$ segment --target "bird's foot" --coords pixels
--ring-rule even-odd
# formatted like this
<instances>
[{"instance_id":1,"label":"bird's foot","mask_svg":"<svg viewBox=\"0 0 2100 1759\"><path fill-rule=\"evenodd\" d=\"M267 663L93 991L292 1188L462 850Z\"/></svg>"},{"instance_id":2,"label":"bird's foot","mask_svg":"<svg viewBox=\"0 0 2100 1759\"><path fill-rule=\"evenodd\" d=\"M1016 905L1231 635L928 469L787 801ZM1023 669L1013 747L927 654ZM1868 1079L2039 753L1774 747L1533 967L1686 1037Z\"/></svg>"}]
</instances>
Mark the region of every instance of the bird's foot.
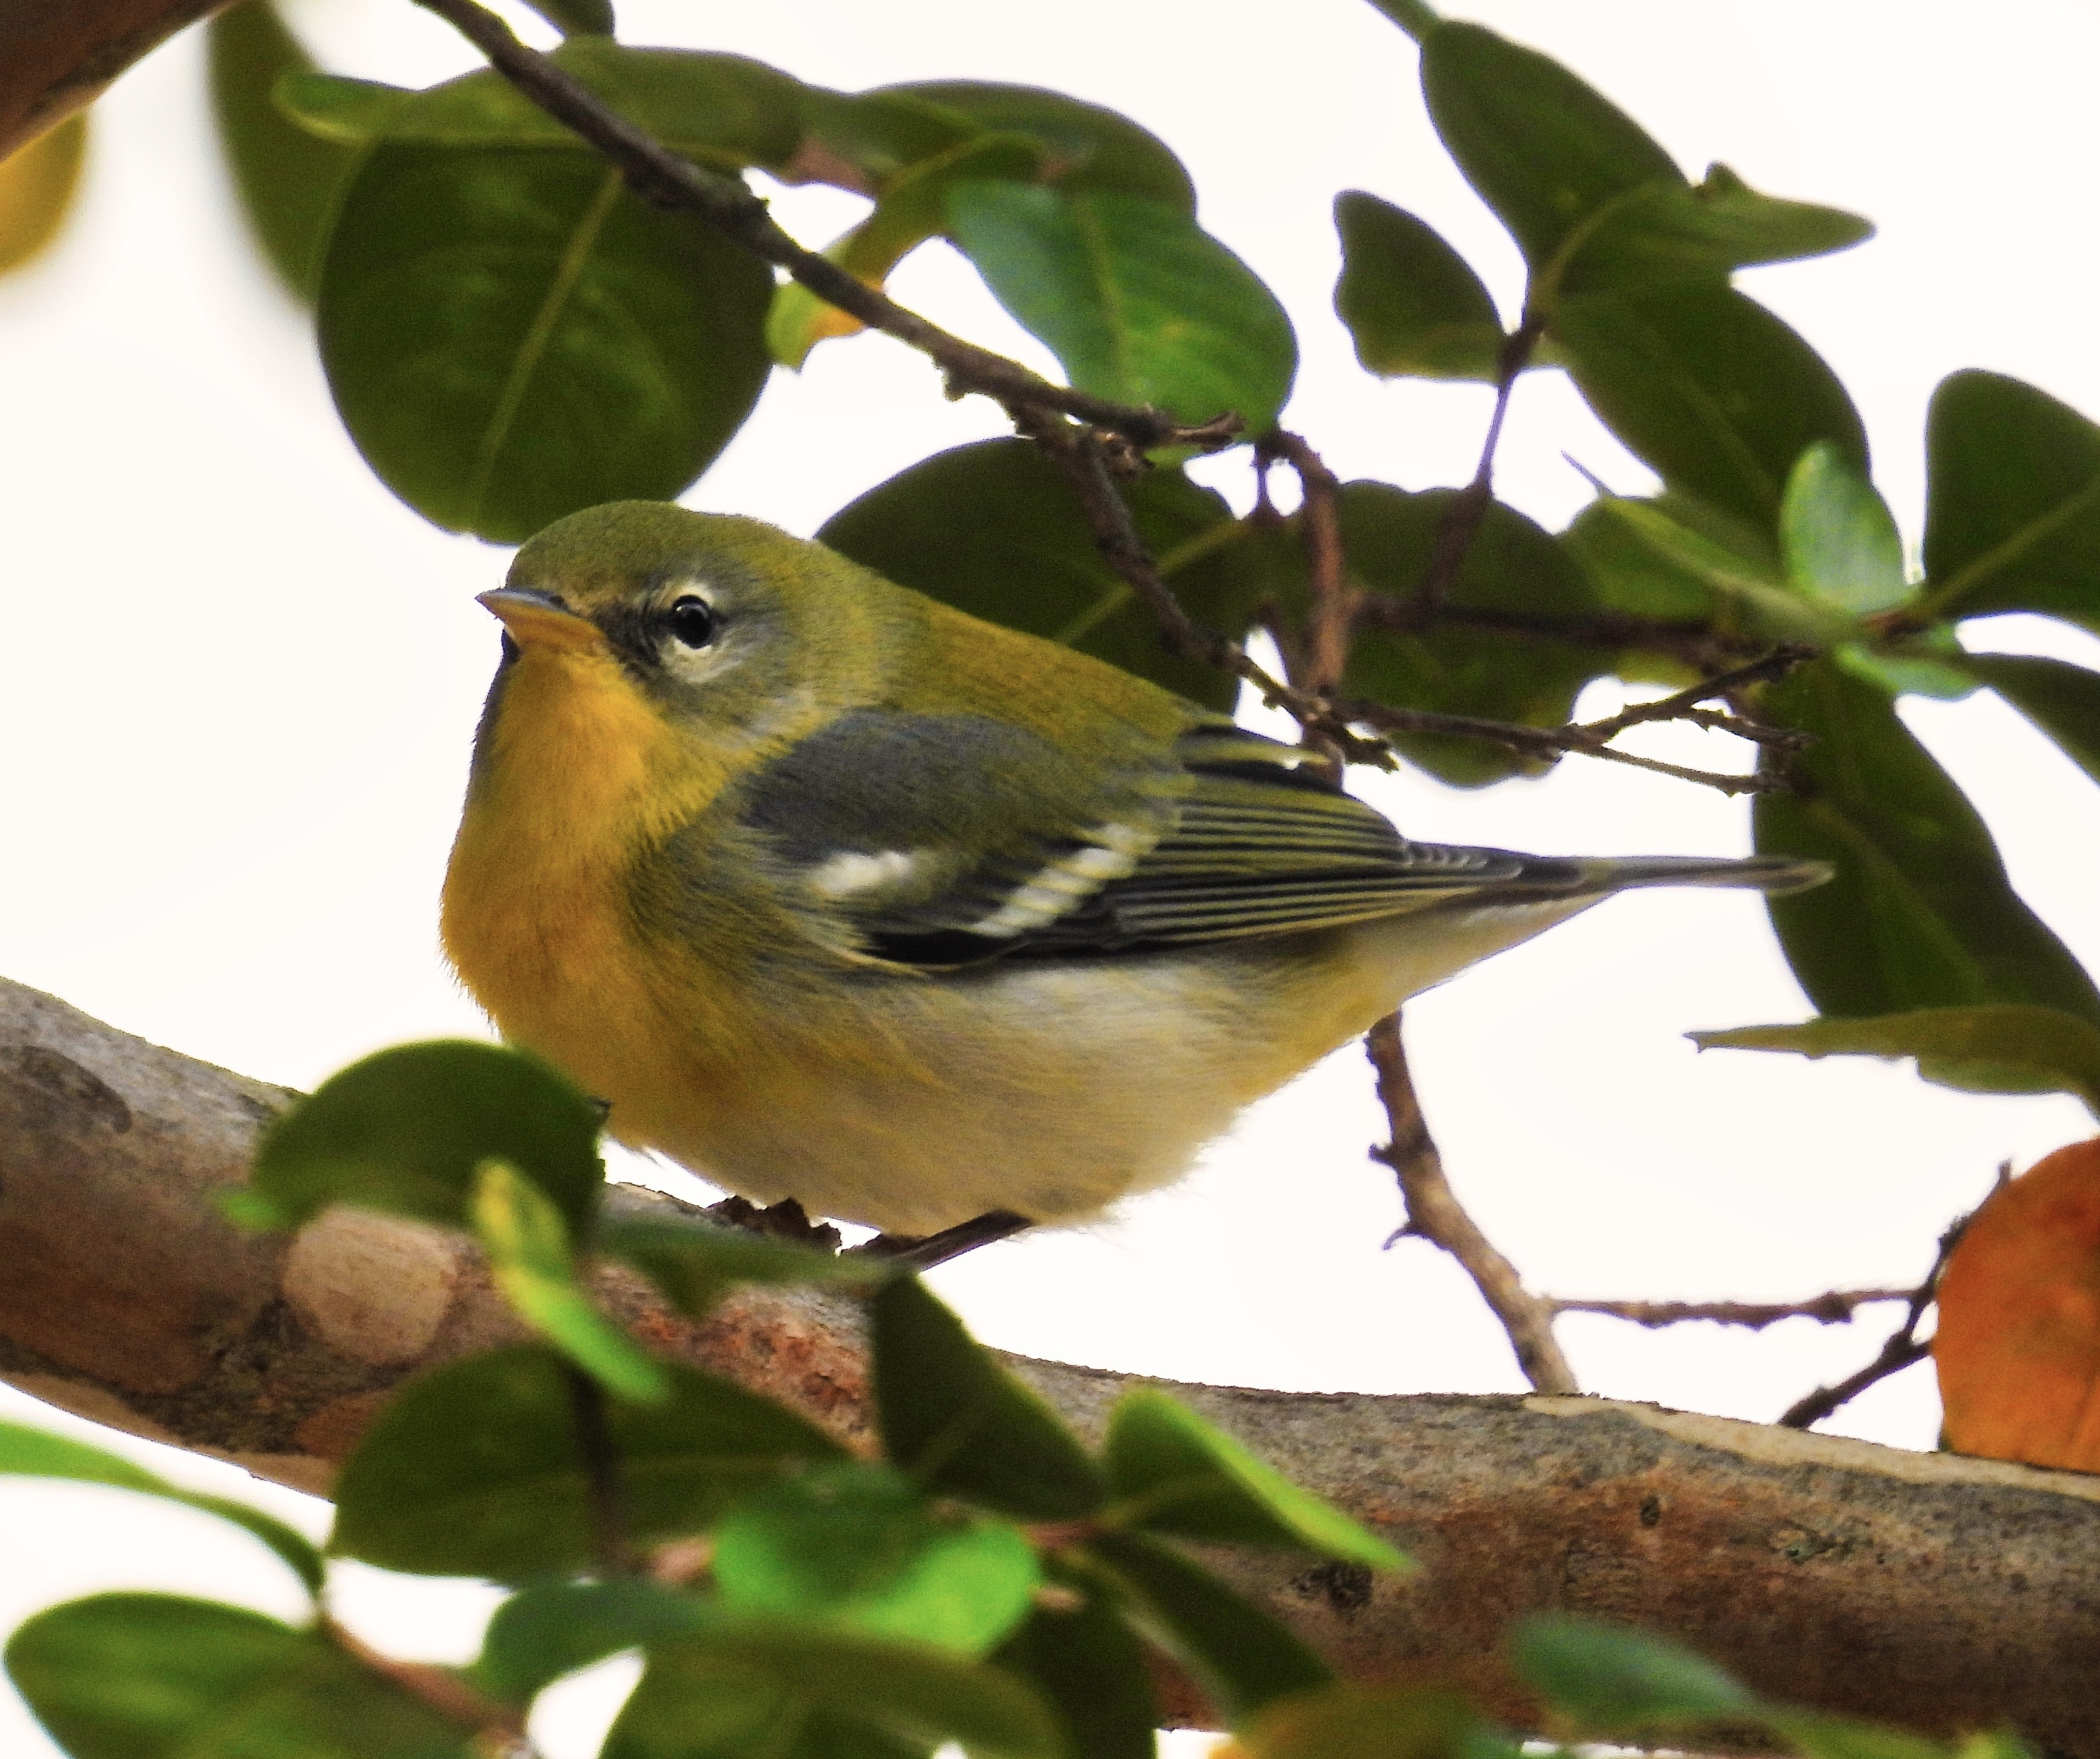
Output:
<instances>
[{"instance_id":1,"label":"bird's foot","mask_svg":"<svg viewBox=\"0 0 2100 1759\"><path fill-rule=\"evenodd\" d=\"M882 1234L852 1249L855 1253L900 1262L915 1270L924 1271L982 1246L1013 1236L1034 1225L1030 1218L1010 1212L995 1209L929 1235L920 1237Z\"/></svg>"},{"instance_id":2,"label":"bird's foot","mask_svg":"<svg viewBox=\"0 0 2100 1759\"><path fill-rule=\"evenodd\" d=\"M844 1244L838 1229L827 1223L813 1222L797 1200L788 1198L769 1205L757 1204L743 1197L733 1196L708 1207L704 1213L717 1222L836 1255Z\"/></svg>"}]
</instances>

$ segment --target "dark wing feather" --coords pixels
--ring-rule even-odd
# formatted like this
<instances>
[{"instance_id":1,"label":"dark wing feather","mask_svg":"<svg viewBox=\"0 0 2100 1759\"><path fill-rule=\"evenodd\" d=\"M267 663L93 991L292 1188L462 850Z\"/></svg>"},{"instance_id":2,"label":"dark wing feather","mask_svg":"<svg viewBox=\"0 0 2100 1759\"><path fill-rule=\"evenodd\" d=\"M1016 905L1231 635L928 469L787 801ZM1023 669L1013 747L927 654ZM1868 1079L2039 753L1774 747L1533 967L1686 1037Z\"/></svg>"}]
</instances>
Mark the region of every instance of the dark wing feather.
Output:
<instances>
[{"instance_id":1,"label":"dark wing feather","mask_svg":"<svg viewBox=\"0 0 2100 1759\"><path fill-rule=\"evenodd\" d=\"M1216 722L1199 722L1156 767L1083 777L1026 731L983 718L857 710L763 771L752 784L742 821L770 843L787 879L826 917L827 935L880 960L929 968L1010 956L1074 956L1334 927L1424 908L1487 887L1509 899L1567 894L1595 882L1591 864L1408 842L1383 816L1305 768L1306 753ZM966 859L942 854L971 846L988 823L1000 831Z\"/></svg>"}]
</instances>

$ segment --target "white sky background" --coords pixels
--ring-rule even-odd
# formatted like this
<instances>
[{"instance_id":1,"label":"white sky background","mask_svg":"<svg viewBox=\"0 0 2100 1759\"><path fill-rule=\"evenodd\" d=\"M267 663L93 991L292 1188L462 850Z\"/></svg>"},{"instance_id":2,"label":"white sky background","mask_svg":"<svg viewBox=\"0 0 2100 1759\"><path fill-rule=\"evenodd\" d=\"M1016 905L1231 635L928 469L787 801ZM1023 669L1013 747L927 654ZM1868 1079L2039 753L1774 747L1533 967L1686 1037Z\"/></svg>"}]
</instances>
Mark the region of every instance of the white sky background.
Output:
<instances>
[{"instance_id":1,"label":"white sky background","mask_svg":"<svg viewBox=\"0 0 2100 1759\"><path fill-rule=\"evenodd\" d=\"M48 259L0 284L0 815L12 838L0 880L0 970L183 1052L301 1088L384 1043L486 1030L436 953L435 899L497 632L471 596L499 581L505 553L434 531L377 484L334 421L304 321L249 253L205 126L201 40L192 33L130 73L99 108L84 207ZM1992 1178L2091 1129L2071 1101L1961 1097L1889 1067L1691 1051L1683 1032L1806 1014L1754 899L1696 891L1621 899L1410 1005L1408 1039L1430 1119L1460 1195L1535 1287L1568 1295L1774 1298L1917 1277L1940 1228ZM1882 229L1855 252L1742 277L1827 355L1864 409L1880 481L1915 546L1922 510L1921 417L1934 384L1966 365L2013 373L2100 414L2100 350L2086 321L2100 17L2067 0L2008 0L1981 31L1973 7L1727 0L1481 0L1465 12L1560 57L1627 108L1695 175L1720 157L1760 188L1860 210ZM1193 170L1206 223L1268 279L1297 320L1304 366L1287 418L1341 471L1423 488L1469 475L1488 405L1481 388L1378 382L1361 372L1328 303L1339 259L1327 209L1337 189L1364 187L1423 214L1462 247L1512 312L1521 287L1516 254L1442 155L1421 111L1411 45L1357 0L1067 0L1052 7L802 0L738 8L622 0L628 39L739 50L842 87L946 76L1043 83L1122 108L1165 137ZM1364 1156L1383 1129L1359 1053L1348 1050L1251 1114L1189 1180L1094 1227L986 1249L934 1279L984 1337L1008 1348L1166 1376L1302 1389L1503 1391L1523 1386L1502 1336L1455 1270L1418 1242L1379 1250L1398 1213L1389 1174ZM897 344L827 343L802 377L778 374L756 418L686 500L809 531L854 495L934 449L1001 431L990 404L946 403L929 368ZM53 1600L108 1586L164 1586L295 1610L282 1570L209 1521L86 1488L0 1484L0 1627ZM1745 851L1747 806L1651 776L1571 760L1548 779L1466 795L1410 775L1360 784L1411 835L1567 853ZM2100 967L2100 804L2089 782L1991 696L1904 712L1985 811L2022 892L2091 966ZM1856 1333L1796 1320L1760 1335L1566 1319L1560 1333L1586 1390L1760 1420L1873 1354L1888 1309ZM1621 490L1648 480L1554 373L1523 381L1502 453L1502 494L1555 526L1587 496L1564 449ZM448 29L399 0L311 0L298 18L339 70L421 84L472 64ZM349 1570L342 1608L376 1642L433 1656L469 1654L488 1593ZM905 266L893 290L964 333L1047 365L951 254L934 246ZM1925 1368L1870 1393L1826 1427L1910 1447L1931 1446L1938 1407ZM324 1506L186 1456L141 1448L172 1476L262 1500L320 1533ZM585 1751L613 1689L601 1681L542 1718L555 1759ZM813 245L851 223L861 203L821 189L782 193L781 217ZM2100 642L2012 618L1987 643L2100 661ZM1727 740L1674 728L1635 746L1692 762L1726 761ZM0 1703L0 1748L47 1752L19 1709ZM1237 457L1202 469L1243 506L1249 480ZM43 1408L5 1393L0 1415L42 1421Z\"/></svg>"}]
</instances>

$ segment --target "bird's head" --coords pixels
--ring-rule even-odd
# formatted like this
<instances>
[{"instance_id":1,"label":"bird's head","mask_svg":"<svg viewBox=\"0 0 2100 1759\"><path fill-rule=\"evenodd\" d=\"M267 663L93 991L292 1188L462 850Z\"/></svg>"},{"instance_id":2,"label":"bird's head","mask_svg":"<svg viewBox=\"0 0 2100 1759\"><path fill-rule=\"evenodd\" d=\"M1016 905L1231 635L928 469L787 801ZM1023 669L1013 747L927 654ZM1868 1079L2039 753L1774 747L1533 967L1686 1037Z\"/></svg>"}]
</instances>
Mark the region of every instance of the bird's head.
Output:
<instances>
[{"instance_id":1,"label":"bird's head","mask_svg":"<svg viewBox=\"0 0 2100 1759\"><path fill-rule=\"evenodd\" d=\"M602 505L558 520L518 550L505 586L479 599L505 625L505 663L491 701L492 719L515 673L537 672L555 692L629 694L641 707L699 740L736 741L835 695L882 660L881 600L906 597L829 550L751 519L700 514L665 503L632 502Z\"/></svg>"}]
</instances>

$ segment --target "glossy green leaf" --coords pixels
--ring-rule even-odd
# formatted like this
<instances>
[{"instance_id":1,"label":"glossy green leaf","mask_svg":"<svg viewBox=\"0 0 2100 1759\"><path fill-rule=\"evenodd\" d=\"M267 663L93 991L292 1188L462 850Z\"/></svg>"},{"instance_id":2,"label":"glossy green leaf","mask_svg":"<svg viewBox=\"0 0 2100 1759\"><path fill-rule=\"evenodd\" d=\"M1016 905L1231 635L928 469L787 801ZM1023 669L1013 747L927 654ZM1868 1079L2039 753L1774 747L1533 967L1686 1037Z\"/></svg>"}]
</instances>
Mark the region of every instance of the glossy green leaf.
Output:
<instances>
[{"instance_id":1,"label":"glossy green leaf","mask_svg":"<svg viewBox=\"0 0 2100 1759\"><path fill-rule=\"evenodd\" d=\"M882 1637L912 1640L970 1655L982 1655L1004 1640L1027 1615L1039 1574L1028 1539L1011 1524L935 1511L910 1479L885 1465L853 1463L814 1469L746 1497L726 1514L715 1528L712 1575L722 1604L731 1611L795 1617Z\"/></svg>"},{"instance_id":2,"label":"glossy green leaf","mask_svg":"<svg viewBox=\"0 0 2100 1759\"><path fill-rule=\"evenodd\" d=\"M1934 624L1896 634L1878 634L1868 642L1839 643L1831 648L1832 659L1842 668L1895 696L1915 693L1946 701L1960 701L1973 694L1981 685L1952 625Z\"/></svg>"},{"instance_id":3,"label":"glossy green leaf","mask_svg":"<svg viewBox=\"0 0 2100 1759\"><path fill-rule=\"evenodd\" d=\"M1069 1518L1092 1514L1103 1501L1103 1483L1092 1461L1048 1403L1000 1365L989 1351L969 1337L959 1319L915 1278L891 1282L875 1296L870 1306L873 1381L885 1456L929 1491L951 1493L1023 1518Z\"/></svg>"},{"instance_id":4,"label":"glossy green leaf","mask_svg":"<svg viewBox=\"0 0 2100 1759\"><path fill-rule=\"evenodd\" d=\"M1026 1680L1052 1709L1062 1726L1068 1752L1090 1759L1155 1759L1160 1716L1145 1653L1103 1584L1067 1573L1053 1560L1045 1568L1057 1592L1044 1600L992 1658L1000 1668Z\"/></svg>"},{"instance_id":5,"label":"glossy green leaf","mask_svg":"<svg viewBox=\"0 0 2100 1759\"><path fill-rule=\"evenodd\" d=\"M1835 610L1855 617L1868 617L1904 603L1915 592L1908 579L1900 534L1886 503L1862 472L1833 444L1821 440L1803 452L1789 475L1780 510L1779 529L1789 578L1796 587Z\"/></svg>"},{"instance_id":6,"label":"glossy green leaf","mask_svg":"<svg viewBox=\"0 0 2100 1759\"><path fill-rule=\"evenodd\" d=\"M1966 617L2006 610L2054 614L2100 634L2100 427L2067 405L2016 378L1970 369L1948 377L1934 394L1927 419L1928 506L1923 550L1928 586L1924 608L1936 615Z\"/></svg>"},{"instance_id":7,"label":"glossy green leaf","mask_svg":"<svg viewBox=\"0 0 2100 1759\"><path fill-rule=\"evenodd\" d=\"M1533 285L1533 297L1544 302L1607 291L1625 293L1701 282L1722 283L1737 267L1814 257L1854 245L1873 236L1872 224L1859 217L1830 208L1767 197L1751 188L1726 166L1716 164L1696 186L1674 176L1621 194L1595 211L1566 239L1552 267L1551 287Z\"/></svg>"},{"instance_id":8,"label":"glossy green leaf","mask_svg":"<svg viewBox=\"0 0 2100 1759\"><path fill-rule=\"evenodd\" d=\"M499 1605L485 1632L481 1654L468 1670L469 1679L479 1690L505 1702L524 1705L554 1681L623 1651L699 1629L706 1615L693 1596L642 1576L624 1576L593 1582L545 1582L526 1588Z\"/></svg>"},{"instance_id":9,"label":"glossy green leaf","mask_svg":"<svg viewBox=\"0 0 2100 1759\"><path fill-rule=\"evenodd\" d=\"M598 1110L559 1074L524 1052L474 1041L436 1041L383 1050L339 1072L277 1118L265 1133L237 1211L245 1222L280 1226L298 1226L337 1201L459 1226L470 1226L468 1208L481 1163L499 1159L520 1169L556 1205L573 1240L590 1240L605 1180L598 1149Z\"/></svg>"},{"instance_id":10,"label":"glossy green leaf","mask_svg":"<svg viewBox=\"0 0 2100 1759\"><path fill-rule=\"evenodd\" d=\"M934 455L874 488L832 516L816 535L826 544L889 578L984 619L1067 644L1210 706L1229 710L1237 697L1237 681L1209 666L1167 652L1151 613L1104 560L1062 472L1028 441L1004 439L960 447ZM1191 484L1178 470L1156 469L1125 488L1138 530L1181 603L1199 622L1237 637L1251 621L1251 603L1220 555L1245 533L1220 496Z\"/></svg>"},{"instance_id":11,"label":"glossy green leaf","mask_svg":"<svg viewBox=\"0 0 2100 1759\"><path fill-rule=\"evenodd\" d=\"M1793 761L1798 793L1760 794L1753 811L1758 851L1823 859L1838 868L1833 883L1767 902L1782 945L1803 988L1822 1014L1864 1018L1932 1007L2023 1001L2066 1009L2087 1020L2100 1021L2100 993L2057 938L2013 891L1987 827L1952 780L1901 723L1886 693L1826 662L1815 662L1767 692L1763 707L1776 723L1807 731L1817 742Z\"/></svg>"},{"instance_id":12,"label":"glossy green leaf","mask_svg":"<svg viewBox=\"0 0 2100 1759\"><path fill-rule=\"evenodd\" d=\"M1234 1726L1279 1699L1330 1684L1334 1676L1323 1661L1292 1631L1177 1551L1136 1534L1110 1534L1087 1542L1083 1555L1114 1587L1145 1633L1188 1668L1206 1695Z\"/></svg>"},{"instance_id":13,"label":"glossy green leaf","mask_svg":"<svg viewBox=\"0 0 2100 1759\"><path fill-rule=\"evenodd\" d=\"M338 201L354 163L355 151L333 140L318 138L288 119L273 101L273 89L282 77L311 72L313 63L270 0L245 0L213 18L208 28L210 84L220 143L249 227L267 260L288 289L305 302L315 298L323 253Z\"/></svg>"},{"instance_id":14,"label":"glossy green leaf","mask_svg":"<svg viewBox=\"0 0 2100 1759\"><path fill-rule=\"evenodd\" d=\"M780 167L795 153L802 134L802 88L789 74L747 57L711 51L630 47L598 36L572 38L553 52L553 61L619 113L674 151L726 170L755 165ZM495 72L482 69L418 93L330 75L306 73L279 81L276 102L300 126L325 139L361 145L384 138L401 144L581 148L582 140Z\"/></svg>"},{"instance_id":15,"label":"glossy green leaf","mask_svg":"<svg viewBox=\"0 0 2100 1759\"><path fill-rule=\"evenodd\" d=\"M1496 378L1506 335L1491 295L1468 263L1432 228L1413 214L1365 192L1348 191L1336 197L1334 212L1344 263L1335 294L1335 309L1352 336L1358 360L1366 370L1387 377L1406 375L1491 382Z\"/></svg>"},{"instance_id":16,"label":"glossy green leaf","mask_svg":"<svg viewBox=\"0 0 2100 1759\"><path fill-rule=\"evenodd\" d=\"M36 1615L17 1629L7 1647L7 1673L47 1731L75 1759L473 1759L472 1736L311 1630L297 1630L256 1612L212 1602L152 1593L109 1593L66 1603Z\"/></svg>"},{"instance_id":17,"label":"glossy green leaf","mask_svg":"<svg viewBox=\"0 0 2100 1759\"><path fill-rule=\"evenodd\" d=\"M1827 440L1859 471L1867 468L1867 444L1857 411L1829 367L1798 334L1764 307L1726 285L1713 284L1619 297L1601 295L1563 303L1553 313L1551 331L1571 375L1602 421L1671 487L1688 490L1726 511L1767 530L1776 516L1789 475L1804 449Z\"/></svg>"},{"instance_id":18,"label":"glossy green leaf","mask_svg":"<svg viewBox=\"0 0 2100 1759\"><path fill-rule=\"evenodd\" d=\"M1964 655L1961 664L1973 677L1996 692L2049 737L2096 781L2100 781L2100 674L2069 663L2045 657L1974 653Z\"/></svg>"},{"instance_id":19,"label":"glossy green leaf","mask_svg":"<svg viewBox=\"0 0 2100 1759\"><path fill-rule=\"evenodd\" d=\"M1104 1457L1117 1520L1145 1531L1205 1540L1297 1549L1377 1569L1402 1571L1410 1567L1402 1553L1329 1504L1294 1484L1238 1442L1163 1392L1140 1388L1124 1396L1110 1414Z\"/></svg>"},{"instance_id":20,"label":"glossy green leaf","mask_svg":"<svg viewBox=\"0 0 2100 1759\"><path fill-rule=\"evenodd\" d=\"M642 1271L677 1310L692 1319L704 1318L730 1288L739 1284L789 1284L824 1283L869 1288L898 1274L894 1265L881 1259L831 1253L698 1219L615 1218L602 1225L599 1249Z\"/></svg>"},{"instance_id":21,"label":"glossy green leaf","mask_svg":"<svg viewBox=\"0 0 2100 1759\"><path fill-rule=\"evenodd\" d=\"M156 1496L214 1514L245 1529L271 1549L294 1571L311 1592L320 1592L325 1568L319 1553L301 1533L264 1513L234 1500L184 1490L127 1460L86 1443L24 1425L0 1422L0 1475L48 1478L102 1484Z\"/></svg>"},{"instance_id":22,"label":"glossy green leaf","mask_svg":"<svg viewBox=\"0 0 2100 1759\"><path fill-rule=\"evenodd\" d=\"M89 131L88 114L77 112L0 161L0 274L18 268L39 256L58 236L80 186Z\"/></svg>"},{"instance_id":23,"label":"glossy green leaf","mask_svg":"<svg viewBox=\"0 0 2100 1759\"><path fill-rule=\"evenodd\" d=\"M1530 1616L1517 1625L1507 1645L1514 1672L1554 1713L1584 1733L1628 1732L1670 1724L1754 1718L1761 1708L1758 1699L1723 1670L1679 1646L1630 1628L1570 1615L1551 1614Z\"/></svg>"},{"instance_id":24,"label":"glossy green leaf","mask_svg":"<svg viewBox=\"0 0 2100 1759\"><path fill-rule=\"evenodd\" d=\"M886 185L874 209L862 222L826 249L827 258L867 285L880 286L905 255L946 228L947 193L960 183L988 179L1027 179L1037 174L1043 150L1030 136L996 132L974 137L907 168ZM783 281L774 294L767 325L767 343L776 362L799 370L817 342L855 334L862 327L858 320L827 303L799 282Z\"/></svg>"},{"instance_id":25,"label":"glossy green leaf","mask_svg":"<svg viewBox=\"0 0 2100 1759\"><path fill-rule=\"evenodd\" d=\"M527 4L566 34L581 33L611 37L616 24L610 0L527 0Z\"/></svg>"},{"instance_id":26,"label":"glossy green leaf","mask_svg":"<svg viewBox=\"0 0 2100 1759\"><path fill-rule=\"evenodd\" d=\"M583 1568L595 1555L589 1483L577 1444L571 1372L554 1351L528 1344L455 1362L413 1380L376 1417L338 1478L333 1550L384 1567L426 1574L477 1575L515 1581ZM671 1396L655 1405L608 1399L606 1416L616 1453L630 1539L645 1544L691 1534L709 1525L729 1504L795 1468L841 1456L839 1445L801 1417L723 1379L676 1363L664 1363Z\"/></svg>"},{"instance_id":27,"label":"glossy green leaf","mask_svg":"<svg viewBox=\"0 0 2100 1759\"><path fill-rule=\"evenodd\" d=\"M868 95L915 99L981 130L1032 135L1048 155L1040 173L1043 179L1071 193L1119 192L1163 203L1192 219L1196 210L1193 186L1184 166L1163 141L1118 112L1043 88L984 82L929 80L880 88Z\"/></svg>"},{"instance_id":28,"label":"glossy green leaf","mask_svg":"<svg viewBox=\"0 0 2100 1759\"><path fill-rule=\"evenodd\" d=\"M982 130L962 113L898 89L855 94L810 86L803 89L797 103L806 132L792 170L796 180L823 181L874 197L908 168L961 146Z\"/></svg>"},{"instance_id":29,"label":"glossy green leaf","mask_svg":"<svg viewBox=\"0 0 2100 1759\"><path fill-rule=\"evenodd\" d=\"M1604 647L1559 642L1511 642L1504 630L1447 621L1421 632L1401 632L1373 623L1360 626L1343 681L1343 694L1405 707L1543 726L1564 723L1584 683L1612 670L1613 654ZM1446 601L1465 610L1564 619L1577 623L1602 608L1582 568L1551 535L1512 507L1493 502L1481 522ZM1353 481L1342 490L1339 510L1344 554L1365 588L1402 603L1415 599L1429 569L1455 491L1436 490L1411 494L1383 484ZM1538 768L1537 763L1489 743L1441 735L1404 734L1392 741L1410 759L1454 786L1481 786Z\"/></svg>"},{"instance_id":30,"label":"glossy green leaf","mask_svg":"<svg viewBox=\"0 0 2100 1759\"><path fill-rule=\"evenodd\" d=\"M584 1370L612 1391L642 1402L659 1402L668 1395L669 1384L664 1368L623 1329L603 1315L578 1282L568 1233L559 1209L526 1178L501 1160L481 1163L470 1201L470 1218L488 1262L492 1281L514 1311Z\"/></svg>"},{"instance_id":31,"label":"glossy green leaf","mask_svg":"<svg viewBox=\"0 0 2100 1759\"><path fill-rule=\"evenodd\" d=\"M1868 1019L1820 1019L1794 1025L1759 1026L1689 1034L1701 1049L1739 1049L1793 1052L1814 1058L1835 1054L1917 1059L1921 1074L1969 1090L2026 1092L2059 1090L2076 1094L2100 1116L2100 1029L2089 1020L2058 1008L2013 1003L1925 1010Z\"/></svg>"},{"instance_id":32,"label":"glossy green leaf","mask_svg":"<svg viewBox=\"0 0 2100 1759\"><path fill-rule=\"evenodd\" d=\"M1241 1732L1239 1741L1253 1759L1515 1759L1521 1749L1513 1742L1498 1741L1489 1735L1478 1713L1463 1695L1447 1686L1425 1685L1370 1686L1345 1682L1273 1703Z\"/></svg>"},{"instance_id":33,"label":"glossy green leaf","mask_svg":"<svg viewBox=\"0 0 2100 1759\"><path fill-rule=\"evenodd\" d=\"M1290 393L1298 352L1289 318L1271 293L1242 261L1173 206L1118 192L1073 193L1035 184L961 183L948 193L949 232L1007 311L1054 352L1074 387L1127 403L1156 405L1191 423L1236 410L1253 434L1269 426Z\"/></svg>"},{"instance_id":34,"label":"glossy green leaf","mask_svg":"<svg viewBox=\"0 0 2100 1759\"><path fill-rule=\"evenodd\" d=\"M565 514L611 499L673 497L707 468L748 414L770 370L762 331L774 281L765 264L712 229L652 207L626 191L620 173L589 152L427 146L388 141L370 149L345 195L323 269L318 321L322 358L340 413L367 462L394 493L439 526L513 543Z\"/></svg>"},{"instance_id":35,"label":"glossy green leaf","mask_svg":"<svg viewBox=\"0 0 2100 1759\"><path fill-rule=\"evenodd\" d=\"M1067 1759L1050 1713L1024 1683L997 1668L930 1646L779 1621L720 1619L700 1634L652 1645L648 1669L614 1724L603 1750L603 1759L885 1759L954 1741L974 1759Z\"/></svg>"},{"instance_id":36,"label":"glossy green leaf","mask_svg":"<svg viewBox=\"0 0 2100 1759\"><path fill-rule=\"evenodd\" d=\"M1535 275L1549 264L1571 237L1608 204L1652 183L1684 185L1684 178L1668 154L1628 116L1558 63L1476 24L1445 22L1427 34L1423 44L1420 75L1434 126L1468 180L1515 237Z\"/></svg>"}]
</instances>

